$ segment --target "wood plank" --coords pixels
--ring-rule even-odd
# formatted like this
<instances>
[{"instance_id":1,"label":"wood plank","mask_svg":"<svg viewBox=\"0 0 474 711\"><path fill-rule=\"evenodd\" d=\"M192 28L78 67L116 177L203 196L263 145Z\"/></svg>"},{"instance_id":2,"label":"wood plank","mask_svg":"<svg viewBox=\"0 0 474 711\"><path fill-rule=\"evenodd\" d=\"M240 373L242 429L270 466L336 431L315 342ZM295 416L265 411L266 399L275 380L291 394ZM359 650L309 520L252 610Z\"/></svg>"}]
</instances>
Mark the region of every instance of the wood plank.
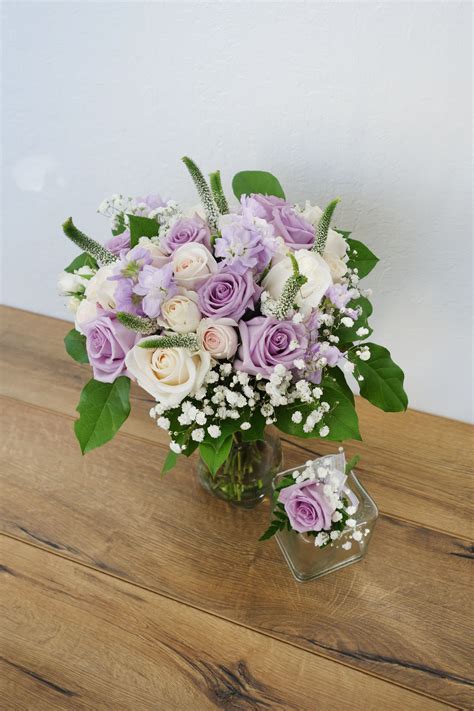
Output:
<instances>
[{"instance_id":1,"label":"wood plank","mask_svg":"<svg viewBox=\"0 0 474 711\"><path fill-rule=\"evenodd\" d=\"M2 441L2 499L0 503L1 530L165 595L339 661L459 706L473 704L468 638L471 601L469 570L471 550L464 541L429 529L381 516L368 557L361 563L304 586L293 581L274 542L260 543L256 540L265 527L269 509L265 505L252 512L231 508L201 490L191 462L184 460L175 473L162 479L159 474L164 448L122 434L111 444L82 459L74 444L71 419L6 399L1 413Z\"/></svg>"},{"instance_id":2,"label":"wood plank","mask_svg":"<svg viewBox=\"0 0 474 711\"><path fill-rule=\"evenodd\" d=\"M358 405L364 442L348 442L345 447L350 455L357 452L362 455L360 469L373 496L384 513L460 536L469 536L472 489L470 477L472 455L473 429L467 424L412 411L402 414L385 414L361 400ZM1 387L3 393L14 398L73 416L81 388L90 376L90 368L74 363L65 352L62 341L71 324L62 321L4 307L1 309L2 345L0 357ZM134 388L132 398L132 413L122 431L153 442L166 442L166 435L156 427L148 414L151 403L144 391ZM318 440L313 442L294 439L291 443L297 447L305 447L312 453L334 451L335 444ZM28 337L28 348L24 347L26 333Z\"/></svg>"},{"instance_id":3,"label":"wood plank","mask_svg":"<svg viewBox=\"0 0 474 711\"><path fill-rule=\"evenodd\" d=\"M404 709L442 709L443 705L417 694L199 611L21 543L2 537L1 546L3 587L1 640L2 708L21 709L162 709L170 710L227 708L238 709L334 709L336 704L357 709L380 708L383 704Z\"/></svg>"}]
</instances>

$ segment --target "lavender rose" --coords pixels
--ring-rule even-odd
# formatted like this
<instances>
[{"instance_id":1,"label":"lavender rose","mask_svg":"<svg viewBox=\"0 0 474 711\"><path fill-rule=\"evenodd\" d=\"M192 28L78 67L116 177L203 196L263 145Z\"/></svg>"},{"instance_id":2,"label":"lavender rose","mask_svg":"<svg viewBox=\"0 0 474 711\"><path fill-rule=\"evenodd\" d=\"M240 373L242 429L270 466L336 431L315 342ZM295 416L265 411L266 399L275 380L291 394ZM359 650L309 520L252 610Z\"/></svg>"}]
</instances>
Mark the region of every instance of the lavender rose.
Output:
<instances>
[{"instance_id":1,"label":"lavender rose","mask_svg":"<svg viewBox=\"0 0 474 711\"><path fill-rule=\"evenodd\" d=\"M307 480L284 488L280 492L278 500L283 504L291 525L294 530L301 533L313 531L329 530L332 524L331 519L335 509L334 507L324 495L322 484Z\"/></svg>"},{"instance_id":2,"label":"lavender rose","mask_svg":"<svg viewBox=\"0 0 474 711\"><path fill-rule=\"evenodd\" d=\"M168 232L162 243L162 247L171 254L178 248L187 243L194 242L204 244L209 250L211 249L210 236L210 231L208 225L197 215L191 218L183 218L176 221L172 226Z\"/></svg>"},{"instance_id":3,"label":"lavender rose","mask_svg":"<svg viewBox=\"0 0 474 711\"><path fill-rule=\"evenodd\" d=\"M277 197L255 194L246 199L246 203L242 206L253 213L258 217L263 217L274 229L275 235L282 237L285 243L290 247L294 249L301 249L306 248L314 243L315 235L315 228L301 215L297 213L289 203Z\"/></svg>"},{"instance_id":4,"label":"lavender rose","mask_svg":"<svg viewBox=\"0 0 474 711\"><path fill-rule=\"evenodd\" d=\"M222 271L210 276L198 290L199 302L200 309L203 314L209 317L219 318L226 317L232 318L237 321L242 317L247 309L255 307L255 302L260 295L261 290L255 283L250 270L242 275L227 271Z\"/></svg>"},{"instance_id":5,"label":"lavender rose","mask_svg":"<svg viewBox=\"0 0 474 711\"><path fill-rule=\"evenodd\" d=\"M115 319L107 315L103 314L92 320L82 324L82 330L86 337L86 347L90 363L93 369L94 379L103 382L113 382L119 375L126 374L125 357L139 339L139 335L126 328Z\"/></svg>"},{"instance_id":6,"label":"lavender rose","mask_svg":"<svg viewBox=\"0 0 474 711\"><path fill-rule=\"evenodd\" d=\"M307 347L307 340L304 327L289 321L279 321L273 318L263 317L257 317L245 322L240 322L239 329L242 343L238 352L238 357L235 361L235 368L253 375L260 374L265 378L269 378L272 374L276 365L282 364L288 369L293 369L295 360L303 358Z\"/></svg>"},{"instance_id":7,"label":"lavender rose","mask_svg":"<svg viewBox=\"0 0 474 711\"><path fill-rule=\"evenodd\" d=\"M111 252L116 256L120 256L122 250L130 250L130 234L129 230L125 230L125 231L118 235L114 236L105 242L104 246Z\"/></svg>"}]
</instances>

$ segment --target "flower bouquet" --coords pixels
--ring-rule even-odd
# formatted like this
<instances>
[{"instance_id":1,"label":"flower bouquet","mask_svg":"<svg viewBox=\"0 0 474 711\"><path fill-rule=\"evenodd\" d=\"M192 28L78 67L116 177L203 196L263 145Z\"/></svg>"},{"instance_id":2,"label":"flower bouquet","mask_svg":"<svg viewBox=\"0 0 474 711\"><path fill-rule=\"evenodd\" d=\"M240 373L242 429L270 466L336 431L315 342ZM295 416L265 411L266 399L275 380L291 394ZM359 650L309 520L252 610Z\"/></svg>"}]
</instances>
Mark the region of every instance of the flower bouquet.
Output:
<instances>
[{"instance_id":1,"label":"flower bouquet","mask_svg":"<svg viewBox=\"0 0 474 711\"><path fill-rule=\"evenodd\" d=\"M163 471L171 470L180 454L188 457L199 448L201 481L211 490L227 500L251 506L263 497L280 465L281 452L275 430L301 438L360 439L353 393L346 378L357 381L361 396L385 411L406 410L408 400L403 388L403 374L384 347L365 340L373 333L368 321L371 314L370 291L361 289L360 282L379 261L367 247L347 233L330 227L338 199L322 210L308 202L301 206L289 203L278 180L268 172L248 171L238 173L231 182L236 201L229 205L217 170L208 182L192 160L183 158L201 200L191 211L156 196L133 199L118 194L103 202L98 211L110 218L112 236L103 246L80 231L69 218L63 225L64 232L82 251L66 269L58 284L75 316L75 327L65 337L66 350L76 361L92 365L93 376L81 393L75 430L83 454L111 440L130 413L130 384L133 380L154 399L150 414L170 436L170 448Z\"/></svg>"}]
</instances>

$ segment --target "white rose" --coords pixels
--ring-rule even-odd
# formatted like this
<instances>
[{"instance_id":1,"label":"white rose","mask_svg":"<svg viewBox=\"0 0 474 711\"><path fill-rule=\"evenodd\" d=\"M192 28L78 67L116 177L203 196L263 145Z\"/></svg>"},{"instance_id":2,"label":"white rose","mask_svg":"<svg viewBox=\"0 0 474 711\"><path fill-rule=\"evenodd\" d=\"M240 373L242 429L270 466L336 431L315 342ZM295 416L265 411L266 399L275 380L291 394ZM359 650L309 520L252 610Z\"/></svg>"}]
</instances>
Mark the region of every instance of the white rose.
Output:
<instances>
[{"instance_id":1,"label":"white rose","mask_svg":"<svg viewBox=\"0 0 474 711\"><path fill-rule=\"evenodd\" d=\"M152 259L152 266L160 268L169 262L169 257L164 253L159 244L156 243L146 237L141 237L138 242L138 245L143 248L150 252Z\"/></svg>"},{"instance_id":2,"label":"white rose","mask_svg":"<svg viewBox=\"0 0 474 711\"><path fill-rule=\"evenodd\" d=\"M334 281L339 281L347 271L347 267L345 263L345 259L348 245L344 237L334 230L329 228L324 251L322 256L330 268L332 277ZM323 211L318 206L314 206L308 201L306 201L304 210L300 210L302 216L312 224L316 229L319 224Z\"/></svg>"},{"instance_id":3,"label":"white rose","mask_svg":"<svg viewBox=\"0 0 474 711\"><path fill-rule=\"evenodd\" d=\"M84 278L79 274L71 273L64 271L60 276L58 282L58 290L61 295L65 295L80 294L84 293L88 280Z\"/></svg>"},{"instance_id":4,"label":"white rose","mask_svg":"<svg viewBox=\"0 0 474 711\"><path fill-rule=\"evenodd\" d=\"M341 259L333 254L325 250L322 256L325 261L329 267L332 279L334 283L340 282L341 278L346 274L347 270L347 266L345 262Z\"/></svg>"},{"instance_id":5,"label":"white rose","mask_svg":"<svg viewBox=\"0 0 474 711\"><path fill-rule=\"evenodd\" d=\"M201 313L198 307L197 302L198 298L196 293L181 289L179 294L164 302L161 307L161 312L165 326L178 333L195 332L201 320Z\"/></svg>"},{"instance_id":6,"label":"white rose","mask_svg":"<svg viewBox=\"0 0 474 711\"><path fill-rule=\"evenodd\" d=\"M90 301L88 299L84 299L80 301L75 314L75 328L78 332L83 333L81 326L85 323L97 317L97 307L96 302Z\"/></svg>"},{"instance_id":7,"label":"white rose","mask_svg":"<svg viewBox=\"0 0 474 711\"><path fill-rule=\"evenodd\" d=\"M201 285L209 275L217 271L217 264L213 256L205 246L199 243L188 243L178 248L173 254L172 261L175 280L178 285L188 288L193 289Z\"/></svg>"},{"instance_id":8,"label":"white rose","mask_svg":"<svg viewBox=\"0 0 474 711\"><path fill-rule=\"evenodd\" d=\"M130 373L134 376L141 387L155 398L157 402L169 408L178 406L183 399L189 395L193 395L202 386L204 379L211 367L211 357L206 351L200 350L194 353L184 348L149 349L140 347L140 343L148 339L141 339L129 352L126 357L126 365Z\"/></svg>"},{"instance_id":9,"label":"white rose","mask_svg":"<svg viewBox=\"0 0 474 711\"><path fill-rule=\"evenodd\" d=\"M208 318L202 320L197 331L198 340L201 347L208 352L214 359L229 359L233 357L237 349L238 342L236 328L238 324L232 319L227 318L213 319Z\"/></svg>"},{"instance_id":10,"label":"white rose","mask_svg":"<svg viewBox=\"0 0 474 711\"><path fill-rule=\"evenodd\" d=\"M305 316L319 305L327 289L332 283L330 270L324 259L315 252L301 249L292 253L298 263L300 273L307 277L307 281L301 288L296 298L296 302ZM287 279L293 274L293 269L291 259L287 256L272 267L262 282L263 287L273 299L278 300L281 295Z\"/></svg>"},{"instance_id":11,"label":"white rose","mask_svg":"<svg viewBox=\"0 0 474 711\"><path fill-rule=\"evenodd\" d=\"M94 303L98 303L104 310L113 310L115 306L114 296L117 282L108 278L114 275L114 265L108 265L100 268L92 278L88 281L85 293L87 299Z\"/></svg>"}]
</instances>

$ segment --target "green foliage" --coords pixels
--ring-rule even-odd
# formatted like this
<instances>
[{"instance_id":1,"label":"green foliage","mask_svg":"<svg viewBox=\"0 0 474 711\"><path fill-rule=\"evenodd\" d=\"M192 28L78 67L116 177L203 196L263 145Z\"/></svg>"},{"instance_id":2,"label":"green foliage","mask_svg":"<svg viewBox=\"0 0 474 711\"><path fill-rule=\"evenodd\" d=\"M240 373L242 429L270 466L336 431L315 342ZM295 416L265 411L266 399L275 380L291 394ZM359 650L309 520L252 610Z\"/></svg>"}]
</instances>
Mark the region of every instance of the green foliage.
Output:
<instances>
[{"instance_id":1,"label":"green foliage","mask_svg":"<svg viewBox=\"0 0 474 711\"><path fill-rule=\"evenodd\" d=\"M242 171L235 175L232 182L232 186L234 194L238 200L244 195L259 194L275 196L280 198L285 199L285 194L277 178L268 172L262 171Z\"/></svg>"},{"instance_id":2,"label":"green foliage","mask_svg":"<svg viewBox=\"0 0 474 711\"><path fill-rule=\"evenodd\" d=\"M348 359L355 364L355 376L362 375L364 380L358 381L360 388L360 395L376 406L387 412L395 412L407 410L408 399L403 387L404 374L400 367L391 359L390 352L385 348L373 343L364 344L370 349L370 358L367 362L362 360L355 354L359 347L353 346L348 352Z\"/></svg>"},{"instance_id":3,"label":"green foliage","mask_svg":"<svg viewBox=\"0 0 474 711\"><path fill-rule=\"evenodd\" d=\"M223 189L220 175L220 171L216 171L210 174L210 185L214 199L218 209L221 214L229 214L229 208Z\"/></svg>"},{"instance_id":4,"label":"green foliage","mask_svg":"<svg viewBox=\"0 0 474 711\"><path fill-rule=\"evenodd\" d=\"M137 245L141 237L146 237L151 238L157 236L159 232L159 225L156 220L141 216L133 215L128 215L130 228L130 243L132 248Z\"/></svg>"},{"instance_id":5,"label":"green foliage","mask_svg":"<svg viewBox=\"0 0 474 711\"><path fill-rule=\"evenodd\" d=\"M129 378L121 376L112 383L104 383L91 379L82 390L77 410L80 416L73 426L83 454L103 444L112 439L130 413L130 404L129 400L130 382Z\"/></svg>"},{"instance_id":6,"label":"green foliage","mask_svg":"<svg viewBox=\"0 0 474 711\"><path fill-rule=\"evenodd\" d=\"M164 462L161 473L163 475L172 469L176 464L179 455L176 453L170 450L167 455Z\"/></svg>"},{"instance_id":7,"label":"green foliage","mask_svg":"<svg viewBox=\"0 0 474 711\"><path fill-rule=\"evenodd\" d=\"M347 327L341 323L337 328L333 329L333 334L339 337L340 341L338 345L343 351L343 346L346 346L356 341L360 341L366 339L371 335L373 330L368 323L368 319L371 315L373 311L372 303L365 297L361 296L356 299L350 301L347 306L348 308L361 310L361 314L352 327ZM363 336L357 335L357 331L362 327L367 329L368 333Z\"/></svg>"},{"instance_id":8,"label":"green foliage","mask_svg":"<svg viewBox=\"0 0 474 711\"><path fill-rule=\"evenodd\" d=\"M360 455L354 455L347 463L346 461L345 471L345 475L348 476L351 472L357 465L361 458Z\"/></svg>"},{"instance_id":9,"label":"green foliage","mask_svg":"<svg viewBox=\"0 0 474 711\"><path fill-rule=\"evenodd\" d=\"M212 444L208 441L199 444L199 453L212 475L215 475L220 467L224 464L231 450L233 439L232 434L223 439L222 437L215 440Z\"/></svg>"},{"instance_id":10,"label":"green foliage","mask_svg":"<svg viewBox=\"0 0 474 711\"><path fill-rule=\"evenodd\" d=\"M331 220L337 205L340 199L336 198L327 205L320 219L318 226L316 238L312 249L320 254L324 252Z\"/></svg>"},{"instance_id":11,"label":"green foliage","mask_svg":"<svg viewBox=\"0 0 474 711\"><path fill-rule=\"evenodd\" d=\"M125 231L126 227L125 218L123 211L116 216L115 221L116 225L112 230L112 234L113 236L117 236L121 234Z\"/></svg>"},{"instance_id":12,"label":"green foliage","mask_svg":"<svg viewBox=\"0 0 474 711\"><path fill-rule=\"evenodd\" d=\"M210 189L202 173L196 164L189 157L185 156L182 160L186 166L193 180L206 214L207 220L212 231L217 231L218 227L219 211Z\"/></svg>"},{"instance_id":13,"label":"green foliage","mask_svg":"<svg viewBox=\"0 0 474 711\"><path fill-rule=\"evenodd\" d=\"M82 267L86 266L94 270L98 269L98 265L96 260L91 256L85 252L83 252L72 261L64 270L69 273L73 273Z\"/></svg>"},{"instance_id":14,"label":"green foliage","mask_svg":"<svg viewBox=\"0 0 474 711\"><path fill-rule=\"evenodd\" d=\"M323 381L323 387L327 385L334 390L338 391L354 405L355 402L353 393L346 380L344 373L339 367L335 366L327 369Z\"/></svg>"},{"instance_id":15,"label":"green foliage","mask_svg":"<svg viewBox=\"0 0 474 711\"><path fill-rule=\"evenodd\" d=\"M71 329L64 338L64 342L67 353L78 363L88 363L89 361L86 346L86 337L75 329Z\"/></svg>"},{"instance_id":16,"label":"green foliage","mask_svg":"<svg viewBox=\"0 0 474 711\"><path fill-rule=\"evenodd\" d=\"M195 351L198 347L198 343L196 335L192 333L188 333L184 334L176 334L160 336L151 339L139 344L143 348L147 349L168 348L185 348Z\"/></svg>"},{"instance_id":17,"label":"green foliage","mask_svg":"<svg viewBox=\"0 0 474 711\"><path fill-rule=\"evenodd\" d=\"M320 403L294 403L290 405L278 407L275 411L276 425L284 433L306 439L313 438L319 438L319 430L325 425L329 427L329 433L325 439L333 441L342 441L346 439L361 439L356 411L350 397L345 395L342 390L325 381L322 386L323 394L320 401L327 402L330 406L330 411L325 414L321 421L317 423L313 431L308 433L304 431L303 426L307 417ZM301 411L303 420L299 423L293 422L291 418L295 411Z\"/></svg>"},{"instance_id":18,"label":"green foliage","mask_svg":"<svg viewBox=\"0 0 474 711\"><path fill-rule=\"evenodd\" d=\"M120 311L116 314L118 319L124 326L130 330L147 335L155 333L158 329L158 323L156 319L147 318L138 316L125 312Z\"/></svg>"},{"instance_id":19,"label":"green foliage","mask_svg":"<svg viewBox=\"0 0 474 711\"><path fill-rule=\"evenodd\" d=\"M347 264L350 269L354 269L357 268L357 273L360 279L369 274L379 261L377 257L373 254L369 248L359 241L351 238L345 238L349 246L348 253L349 258ZM344 236L350 234L351 233L338 232Z\"/></svg>"},{"instance_id":20,"label":"green foliage","mask_svg":"<svg viewBox=\"0 0 474 711\"><path fill-rule=\"evenodd\" d=\"M117 261L117 257L97 242L86 235L77 228L70 217L64 222L63 227L64 234L75 244L81 249L95 259L99 264L104 265L111 264Z\"/></svg>"}]
</instances>

